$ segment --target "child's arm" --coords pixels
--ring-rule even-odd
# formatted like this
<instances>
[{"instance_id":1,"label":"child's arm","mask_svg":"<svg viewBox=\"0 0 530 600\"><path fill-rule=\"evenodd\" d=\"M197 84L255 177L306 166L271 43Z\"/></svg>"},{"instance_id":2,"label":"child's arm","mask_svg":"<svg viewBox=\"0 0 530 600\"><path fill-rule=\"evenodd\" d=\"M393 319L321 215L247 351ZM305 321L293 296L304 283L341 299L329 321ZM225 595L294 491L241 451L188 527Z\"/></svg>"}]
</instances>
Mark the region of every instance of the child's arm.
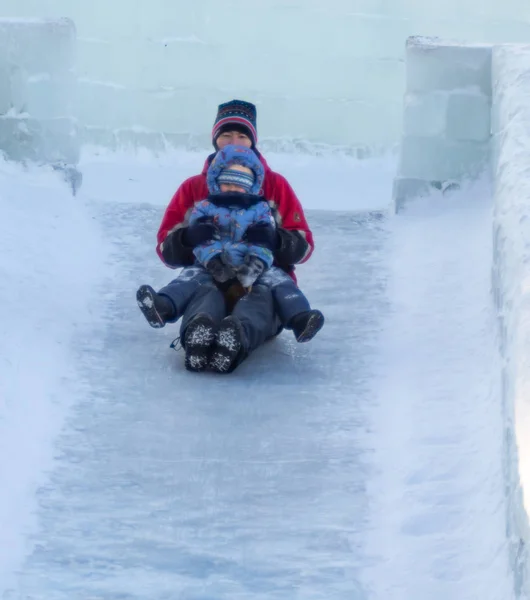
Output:
<instances>
[{"instance_id":1,"label":"child's arm","mask_svg":"<svg viewBox=\"0 0 530 600\"><path fill-rule=\"evenodd\" d=\"M272 212L268 203L264 201L256 204L256 217L252 225L270 225L275 228L276 226L274 218Z\"/></svg>"},{"instance_id":2,"label":"child's arm","mask_svg":"<svg viewBox=\"0 0 530 600\"><path fill-rule=\"evenodd\" d=\"M209 219L213 220L215 216L215 207L212 203L207 200L202 200L202 201L195 203L191 211L188 225L192 225L198 221L202 219Z\"/></svg>"},{"instance_id":3,"label":"child's arm","mask_svg":"<svg viewBox=\"0 0 530 600\"><path fill-rule=\"evenodd\" d=\"M206 267L209 260L215 256L219 255L222 251L222 243L216 240L202 245L196 246L193 250L193 254L199 263ZM199 221L204 220L211 220L213 221L216 215L216 207L206 199L195 204L190 214L189 223L190 226Z\"/></svg>"},{"instance_id":4,"label":"child's arm","mask_svg":"<svg viewBox=\"0 0 530 600\"><path fill-rule=\"evenodd\" d=\"M249 226L270 226L275 227L275 222L268 203L264 202L261 202L255 206L255 218ZM256 256L264 262L267 268L270 268L273 262L273 252L269 249L258 245L247 243L248 250L248 254Z\"/></svg>"}]
</instances>

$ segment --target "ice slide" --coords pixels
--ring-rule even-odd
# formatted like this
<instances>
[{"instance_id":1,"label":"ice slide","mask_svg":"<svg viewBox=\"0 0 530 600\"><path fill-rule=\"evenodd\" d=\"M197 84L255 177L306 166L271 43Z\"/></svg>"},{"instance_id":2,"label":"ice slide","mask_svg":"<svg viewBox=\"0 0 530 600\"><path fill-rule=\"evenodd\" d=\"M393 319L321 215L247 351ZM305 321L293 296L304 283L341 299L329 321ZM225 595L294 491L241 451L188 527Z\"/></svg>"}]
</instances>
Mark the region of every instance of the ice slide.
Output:
<instances>
[{"instance_id":1,"label":"ice slide","mask_svg":"<svg viewBox=\"0 0 530 600\"><path fill-rule=\"evenodd\" d=\"M309 265L300 268L300 282L315 305L326 311L327 325L311 344L299 346L287 334L258 351L231 377L199 376L183 371L181 357L168 349L173 332L150 330L139 316L131 293L142 280L163 284L168 276L151 249L163 206L146 203L146 189L163 203L184 174L173 169L177 162L193 173L200 158L192 154L148 162L85 155L80 165L85 181L75 201L54 172L0 162L2 210L3 334L0 439L0 590L3 600L179 598L188 599L259 598L416 599L520 599L525 593L525 516L519 499L512 419L524 396L526 356L525 282L525 180L527 138L518 135L530 120L524 103L526 53L497 48L494 59L494 173L471 182L458 181L461 190L443 194L438 184L458 180L458 160L449 175L405 172L403 157L393 192L401 212L389 210L392 164L383 186L378 163L366 182L367 166L340 158L364 186L365 197L381 186L371 205L317 211L323 189L341 199L334 162L272 155L272 164L293 178L318 178L320 184L304 190L319 249ZM524 447L520 446L521 478L524 487ZM497 335L497 315L501 314L501 347ZM402 190L419 197L405 203Z\"/></svg>"}]
</instances>

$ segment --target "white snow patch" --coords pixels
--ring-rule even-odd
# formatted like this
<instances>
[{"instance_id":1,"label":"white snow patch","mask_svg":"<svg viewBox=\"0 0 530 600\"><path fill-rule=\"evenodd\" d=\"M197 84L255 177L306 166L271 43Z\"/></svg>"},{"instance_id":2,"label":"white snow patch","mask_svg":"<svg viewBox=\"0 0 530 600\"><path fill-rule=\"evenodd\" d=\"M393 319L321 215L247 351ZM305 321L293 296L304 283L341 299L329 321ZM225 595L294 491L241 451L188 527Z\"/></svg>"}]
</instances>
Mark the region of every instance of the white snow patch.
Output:
<instances>
[{"instance_id":1,"label":"white snow patch","mask_svg":"<svg viewBox=\"0 0 530 600\"><path fill-rule=\"evenodd\" d=\"M90 302L95 284L102 277L105 246L83 200L70 195L67 187L52 170L24 169L0 160L0 303L2 314L0 321L0 489L4 490L0 495L0 597L12 582L11 577L30 548L30 535L35 526L34 517L37 506L36 489L46 481L45 473L51 466L54 453L53 442L60 430L70 406L83 392L83 382L76 381L75 360L76 339L83 334L84 327L98 317L98 306Z\"/></svg>"},{"instance_id":2,"label":"white snow patch","mask_svg":"<svg viewBox=\"0 0 530 600\"><path fill-rule=\"evenodd\" d=\"M530 540L528 513L530 505L530 268L530 71L530 46L507 46L495 48L493 54L493 147L495 188L494 238L495 242L494 267L494 284L500 312L501 342L504 364L507 443L511 448L511 454L507 458L507 471L510 499L509 532L512 537L512 563L521 589L530 594L527 547Z\"/></svg>"},{"instance_id":3,"label":"white snow patch","mask_svg":"<svg viewBox=\"0 0 530 600\"><path fill-rule=\"evenodd\" d=\"M391 206L392 182L396 167L396 157L390 156L360 160L341 153L327 153L320 156L273 153L263 153L269 166L286 177L306 210L316 209L358 211L387 209ZM109 194L113 202L145 202L166 206L178 187L186 178L201 173L208 154L203 151L172 150L156 156L148 150L114 153L98 147L86 147L81 158L80 167L84 175L83 191L90 197L102 201L109 201Z\"/></svg>"},{"instance_id":4,"label":"white snow patch","mask_svg":"<svg viewBox=\"0 0 530 600\"><path fill-rule=\"evenodd\" d=\"M497 345L495 313L491 295L490 265L492 252L490 191L485 184L450 197L434 196L410 206L404 215L392 221L391 279L389 284L390 316L383 332L381 361L374 395L379 401L373 415L373 426L380 443L372 460L380 471L371 484L372 534L367 540L367 552L375 558L367 580L370 600L454 599L508 600L514 598L514 577L509 565L503 466L504 436L500 365Z\"/></svg>"}]
</instances>

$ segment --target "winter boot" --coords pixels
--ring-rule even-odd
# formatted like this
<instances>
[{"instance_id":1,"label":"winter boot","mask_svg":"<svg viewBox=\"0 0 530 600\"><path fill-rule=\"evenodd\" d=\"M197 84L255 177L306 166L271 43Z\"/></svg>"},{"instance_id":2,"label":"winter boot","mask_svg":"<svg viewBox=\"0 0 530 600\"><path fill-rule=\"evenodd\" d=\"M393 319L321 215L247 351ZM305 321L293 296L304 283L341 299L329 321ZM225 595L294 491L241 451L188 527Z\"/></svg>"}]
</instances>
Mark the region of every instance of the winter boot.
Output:
<instances>
[{"instance_id":1,"label":"winter boot","mask_svg":"<svg viewBox=\"0 0 530 600\"><path fill-rule=\"evenodd\" d=\"M203 371L208 365L212 345L215 339L216 326L214 322L210 316L204 313L200 313L192 319L185 329L183 340L183 345L185 352L185 369L196 372Z\"/></svg>"},{"instance_id":2,"label":"winter boot","mask_svg":"<svg viewBox=\"0 0 530 600\"><path fill-rule=\"evenodd\" d=\"M311 310L309 311L305 311L294 316L289 323L289 328L293 330L297 342L301 343L309 341L317 334L324 324L324 315L318 310Z\"/></svg>"},{"instance_id":3,"label":"winter boot","mask_svg":"<svg viewBox=\"0 0 530 600\"><path fill-rule=\"evenodd\" d=\"M262 260L256 256L250 255L245 256L245 262L237 268L237 277L239 281L244 288L248 288L252 286L257 279L261 276L266 266L263 260Z\"/></svg>"},{"instance_id":4,"label":"winter boot","mask_svg":"<svg viewBox=\"0 0 530 600\"><path fill-rule=\"evenodd\" d=\"M148 285L142 285L137 291L136 296L137 302L140 309L151 327L160 328L164 326L167 321L172 320L175 316L175 307L169 297L156 293L154 289Z\"/></svg>"},{"instance_id":5,"label":"winter boot","mask_svg":"<svg viewBox=\"0 0 530 600\"><path fill-rule=\"evenodd\" d=\"M236 317L228 316L223 319L216 335L214 348L209 363L209 367L212 371L220 373L227 373L233 371L236 365L235 362L242 349L242 327Z\"/></svg>"}]
</instances>

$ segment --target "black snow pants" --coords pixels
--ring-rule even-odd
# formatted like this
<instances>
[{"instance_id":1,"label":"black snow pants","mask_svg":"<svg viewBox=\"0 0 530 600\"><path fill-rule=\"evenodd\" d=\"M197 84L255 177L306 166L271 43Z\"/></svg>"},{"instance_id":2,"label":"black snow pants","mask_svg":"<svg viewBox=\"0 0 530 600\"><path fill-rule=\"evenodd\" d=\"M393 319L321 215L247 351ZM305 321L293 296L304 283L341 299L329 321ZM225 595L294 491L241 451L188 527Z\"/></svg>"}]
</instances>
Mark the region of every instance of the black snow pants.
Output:
<instances>
[{"instance_id":1,"label":"black snow pants","mask_svg":"<svg viewBox=\"0 0 530 600\"><path fill-rule=\"evenodd\" d=\"M175 322L182 316L180 331L180 339L182 344L186 329L191 320L198 314L203 313L209 315L218 326L228 313L223 291L217 287L210 274L201 267L189 267L182 272L178 278L160 290L159 293L168 296L174 303L176 310ZM252 287L251 291L240 299L235 305L231 313L241 324L243 333L241 353L237 360L238 365L253 351L269 339L277 335L282 330L281 322L276 314L274 301L271 287L263 284L257 283Z\"/></svg>"}]
</instances>

